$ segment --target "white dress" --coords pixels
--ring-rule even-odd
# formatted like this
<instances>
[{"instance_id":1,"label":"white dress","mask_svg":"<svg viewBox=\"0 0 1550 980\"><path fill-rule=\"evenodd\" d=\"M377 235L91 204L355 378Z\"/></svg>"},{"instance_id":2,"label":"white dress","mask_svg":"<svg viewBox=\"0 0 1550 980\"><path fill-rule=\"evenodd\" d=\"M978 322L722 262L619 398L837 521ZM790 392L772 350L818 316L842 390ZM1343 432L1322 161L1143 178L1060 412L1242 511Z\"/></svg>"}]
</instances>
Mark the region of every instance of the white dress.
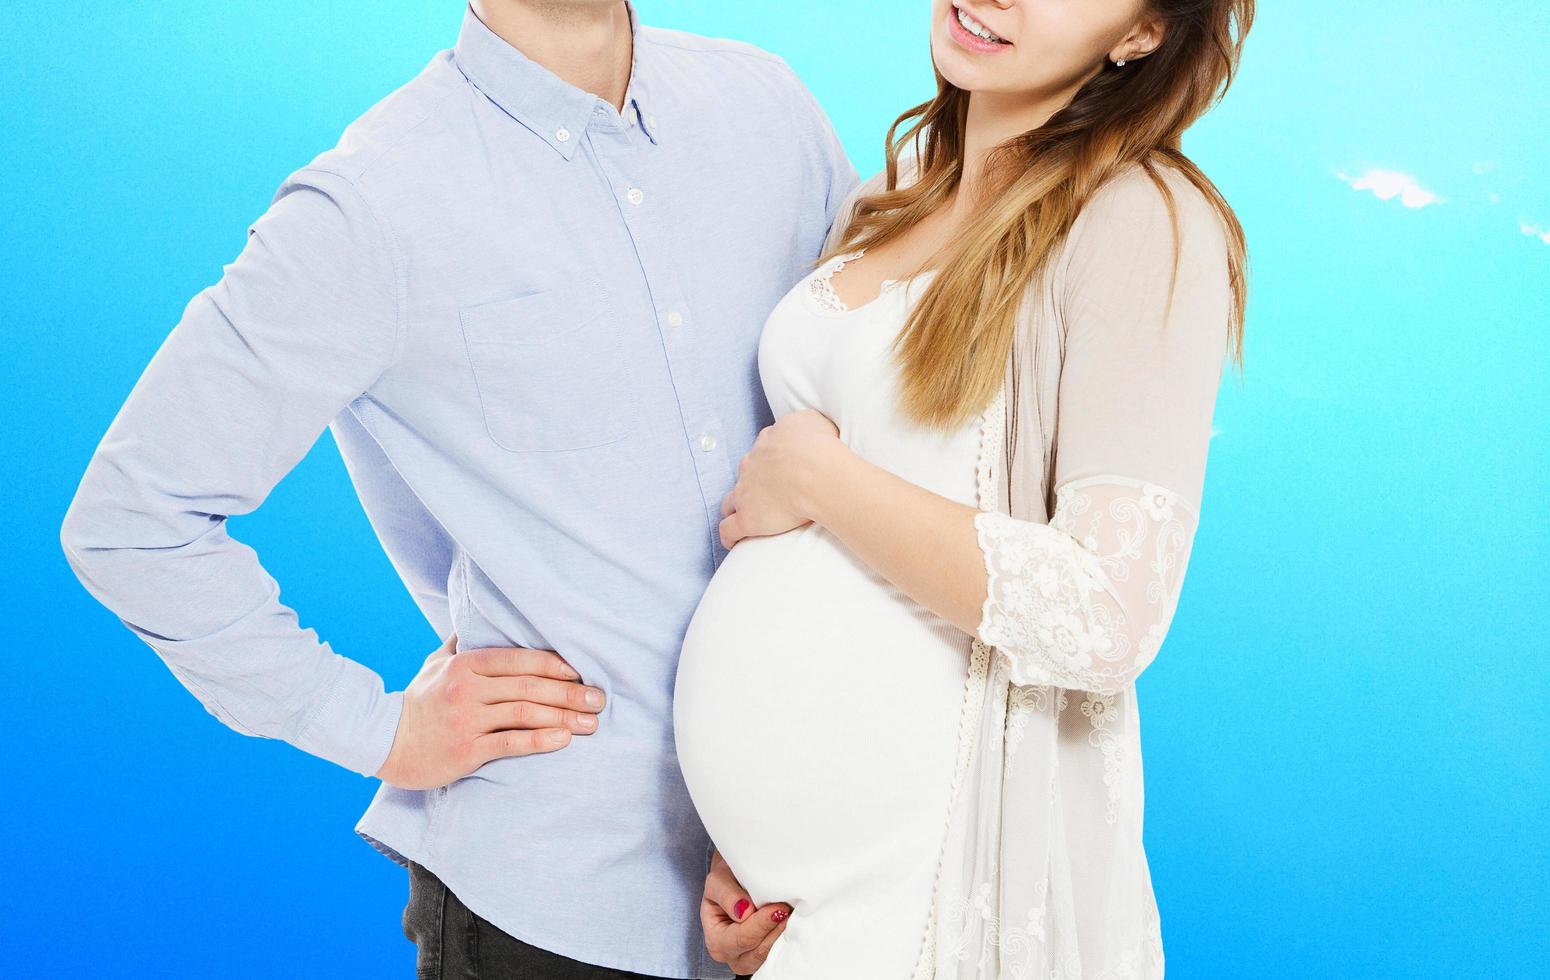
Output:
<instances>
[{"instance_id":1,"label":"white dress","mask_svg":"<svg viewBox=\"0 0 1550 980\"><path fill-rule=\"evenodd\" d=\"M1158 980L1165 974L1161 923L1142 839L1144 792L1136 679L1157 658L1177 607L1199 520L1216 396L1230 336L1233 283L1226 228L1208 195L1184 169L1155 162L1117 172L1089 197L1043 276L1026 285L1002 387L977 419L978 456L969 430L956 433L930 468L924 443L889 423L882 394L891 383L882 339L847 326L903 323L905 295L887 288L875 305L833 318L823 332L787 299L771 323L762 368L777 412L811 404L835 415L852 446L939 493L978 504L975 527L989 582L965 669L942 661L963 642L946 628L935 658L928 642L878 641L879 629L909 631L894 614L910 606L873 576L874 589L836 586L845 553L812 529L738 543L712 581L681 661L679 749L690 786L712 835L759 902L797 897L793 926L774 946L760 978L893 977L915 980ZM920 842L936 836L939 861L924 928L908 937L899 932L918 906ZM862 198L885 188L884 172L858 186L842 205L825 248L835 248ZM933 662L962 698L943 708L921 662ZM927 706L907 725L897 702L906 695ZM972 456L974 493L957 482ZM913 161L900 160L900 184L913 179ZM954 743L945 769L938 738Z\"/></svg>"},{"instance_id":2,"label":"white dress","mask_svg":"<svg viewBox=\"0 0 1550 980\"><path fill-rule=\"evenodd\" d=\"M928 920L957 756L961 708L972 637L906 595L850 552L830 531L811 523L779 535L744 538L732 548L713 577L686 631L674 696L676 741L684 779L710 836L755 902L789 901L793 915L757 976L761 980L897 980L911 974ZM898 372L888 348L930 275L885 283L875 301L847 310L829 286L829 277L859 252L833 258L793 288L771 312L761 337L757 365L775 417L806 408L819 409L834 422L845 445L865 459L933 492L975 507L979 419L946 434L909 423L898 410Z\"/></svg>"}]
</instances>

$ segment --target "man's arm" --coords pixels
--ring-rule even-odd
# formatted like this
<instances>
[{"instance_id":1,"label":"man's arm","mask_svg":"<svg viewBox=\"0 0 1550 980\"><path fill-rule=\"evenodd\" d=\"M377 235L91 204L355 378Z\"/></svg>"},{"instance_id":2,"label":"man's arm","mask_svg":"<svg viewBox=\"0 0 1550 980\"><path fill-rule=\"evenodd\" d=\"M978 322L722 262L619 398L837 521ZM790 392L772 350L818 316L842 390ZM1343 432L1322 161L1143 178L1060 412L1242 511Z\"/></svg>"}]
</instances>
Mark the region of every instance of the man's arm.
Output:
<instances>
[{"instance_id":1,"label":"man's arm","mask_svg":"<svg viewBox=\"0 0 1550 980\"><path fill-rule=\"evenodd\" d=\"M64 519L60 540L82 585L159 654L175 676L223 723L244 734L279 739L366 776L375 774L389 754L402 707L402 692L388 693L375 671L333 652L311 629L302 629L252 549L227 535L227 516L252 512L307 452L331 419L396 361L402 341L398 312L399 271L386 230L353 183L337 175L306 167L287 179L220 280L195 296L136 384L94 453Z\"/></svg>"},{"instance_id":2,"label":"man's arm","mask_svg":"<svg viewBox=\"0 0 1550 980\"><path fill-rule=\"evenodd\" d=\"M806 140L813 148L815 170L821 186L826 188L826 228L832 226L844 201L859 182L859 177L828 117L809 89L787 65L796 106L795 116Z\"/></svg>"}]
</instances>

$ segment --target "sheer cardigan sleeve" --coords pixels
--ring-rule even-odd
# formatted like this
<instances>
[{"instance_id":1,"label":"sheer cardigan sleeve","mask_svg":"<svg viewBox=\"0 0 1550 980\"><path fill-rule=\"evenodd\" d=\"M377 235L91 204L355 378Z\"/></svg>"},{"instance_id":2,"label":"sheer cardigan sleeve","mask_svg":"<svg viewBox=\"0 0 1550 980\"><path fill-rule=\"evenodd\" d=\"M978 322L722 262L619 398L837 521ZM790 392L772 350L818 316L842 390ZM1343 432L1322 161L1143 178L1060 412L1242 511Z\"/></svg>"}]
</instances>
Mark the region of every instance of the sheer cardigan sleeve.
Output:
<instances>
[{"instance_id":1,"label":"sheer cardigan sleeve","mask_svg":"<svg viewBox=\"0 0 1550 980\"><path fill-rule=\"evenodd\" d=\"M1059 389L1054 452L1054 508L1048 524L1014 518L999 510L981 510L974 521L989 580L977 636L1004 656L1012 682L1113 694L1125 689L1156 656L1173 616L1198 520L1212 416L1227 344L1230 303L1226 242L1220 221L1204 195L1178 172L1163 169L1178 215L1178 267L1174 278L1175 237L1167 203L1150 177L1137 167L1104 184L1081 211L1050 274L1066 339ZM1042 466L1037 453L1024 453L1016 465Z\"/></svg>"}]
</instances>

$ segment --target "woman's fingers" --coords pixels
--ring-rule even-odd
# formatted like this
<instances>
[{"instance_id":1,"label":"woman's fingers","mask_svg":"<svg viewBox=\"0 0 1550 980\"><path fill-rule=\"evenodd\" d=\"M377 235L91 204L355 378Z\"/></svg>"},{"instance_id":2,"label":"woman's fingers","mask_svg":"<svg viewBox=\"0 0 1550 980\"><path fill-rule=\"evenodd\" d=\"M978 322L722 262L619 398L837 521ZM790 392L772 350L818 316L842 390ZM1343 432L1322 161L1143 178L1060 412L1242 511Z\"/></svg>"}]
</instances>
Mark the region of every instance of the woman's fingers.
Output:
<instances>
[{"instance_id":1,"label":"woman's fingers","mask_svg":"<svg viewBox=\"0 0 1550 980\"><path fill-rule=\"evenodd\" d=\"M762 963L763 955L757 952L761 946L768 947L764 942L772 931L782 928L788 914L783 912L784 903L775 903L755 911L750 903L742 921L734 920L719 904L706 899L702 904L702 922L707 948L714 959L732 966L740 972L750 973Z\"/></svg>"},{"instance_id":2,"label":"woman's fingers","mask_svg":"<svg viewBox=\"0 0 1550 980\"><path fill-rule=\"evenodd\" d=\"M757 909L719 852L715 850L705 884L702 906L702 922L708 947L714 959L728 964L740 973L752 973L762 964L775 940L783 930L792 906L782 902L774 902Z\"/></svg>"},{"instance_id":3,"label":"woman's fingers","mask_svg":"<svg viewBox=\"0 0 1550 980\"><path fill-rule=\"evenodd\" d=\"M744 922L732 924L728 927L731 946L740 951L731 965L740 973L751 973L762 966L772 945L783 931L790 914L790 906L783 903L770 903L751 915Z\"/></svg>"},{"instance_id":4,"label":"woman's fingers","mask_svg":"<svg viewBox=\"0 0 1550 980\"><path fill-rule=\"evenodd\" d=\"M736 879L727 863L718 850L713 852L710 868L704 886L704 899L720 908L732 922L742 922L754 908L751 898Z\"/></svg>"},{"instance_id":5,"label":"woman's fingers","mask_svg":"<svg viewBox=\"0 0 1550 980\"><path fill-rule=\"evenodd\" d=\"M722 546L729 549L742 537L741 522L738 515L734 514L719 521L718 530Z\"/></svg>"},{"instance_id":6,"label":"woman's fingers","mask_svg":"<svg viewBox=\"0 0 1550 980\"><path fill-rule=\"evenodd\" d=\"M762 966L767 958L773 944L783 933L789 918L789 912L767 933L765 937L755 949L741 958L735 967L740 974L751 974Z\"/></svg>"}]
</instances>

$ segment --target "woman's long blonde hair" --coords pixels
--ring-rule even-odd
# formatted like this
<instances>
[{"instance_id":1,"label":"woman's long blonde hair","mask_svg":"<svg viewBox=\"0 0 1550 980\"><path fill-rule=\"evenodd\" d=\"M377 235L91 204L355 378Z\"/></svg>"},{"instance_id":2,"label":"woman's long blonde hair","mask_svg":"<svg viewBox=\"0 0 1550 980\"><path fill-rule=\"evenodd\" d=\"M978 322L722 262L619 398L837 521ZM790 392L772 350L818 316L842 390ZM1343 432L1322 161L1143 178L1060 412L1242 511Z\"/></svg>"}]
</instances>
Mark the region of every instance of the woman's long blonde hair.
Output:
<instances>
[{"instance_id":1,"label":"woman's long blonde hair","mask_svg":"<svg viewBox=\"0 0 1550 980\"><path fill-rule=\"evenodd\" d=\"M1254 0L1150 0L1151 10L1165 20L1164 40L1150 54L1121 68L1109 62L1041 126L1000 144L990 156L982 199L997 202L970 221L945 248L937 272L913 308L893 348L901 369L901 408L917 423L946 429L959 424L989 403L999 388L1014 339L1016 317L1027 286L1041 275L1086 201L1104 181L1132 163L1141 165L1161 190L1177 228L1172 196L1155 169L1159 163L1176 167L1208 198L1220 215L1228 237L1232 309L1230 336L1233 356L1241 371L1247 259L1243 230L1231 208L1209 179L1180 151L1181 134L1222 97L1236 73L1242 45L1254 15ZM823 258L892 240L948 201L963 177L968 94L937 73L937 96L904 112L886 133L886 189L861 197L847 230ZM915 181L899 188L899 153L913 141L919 148Z\"/></svg>"}]
</instances>

